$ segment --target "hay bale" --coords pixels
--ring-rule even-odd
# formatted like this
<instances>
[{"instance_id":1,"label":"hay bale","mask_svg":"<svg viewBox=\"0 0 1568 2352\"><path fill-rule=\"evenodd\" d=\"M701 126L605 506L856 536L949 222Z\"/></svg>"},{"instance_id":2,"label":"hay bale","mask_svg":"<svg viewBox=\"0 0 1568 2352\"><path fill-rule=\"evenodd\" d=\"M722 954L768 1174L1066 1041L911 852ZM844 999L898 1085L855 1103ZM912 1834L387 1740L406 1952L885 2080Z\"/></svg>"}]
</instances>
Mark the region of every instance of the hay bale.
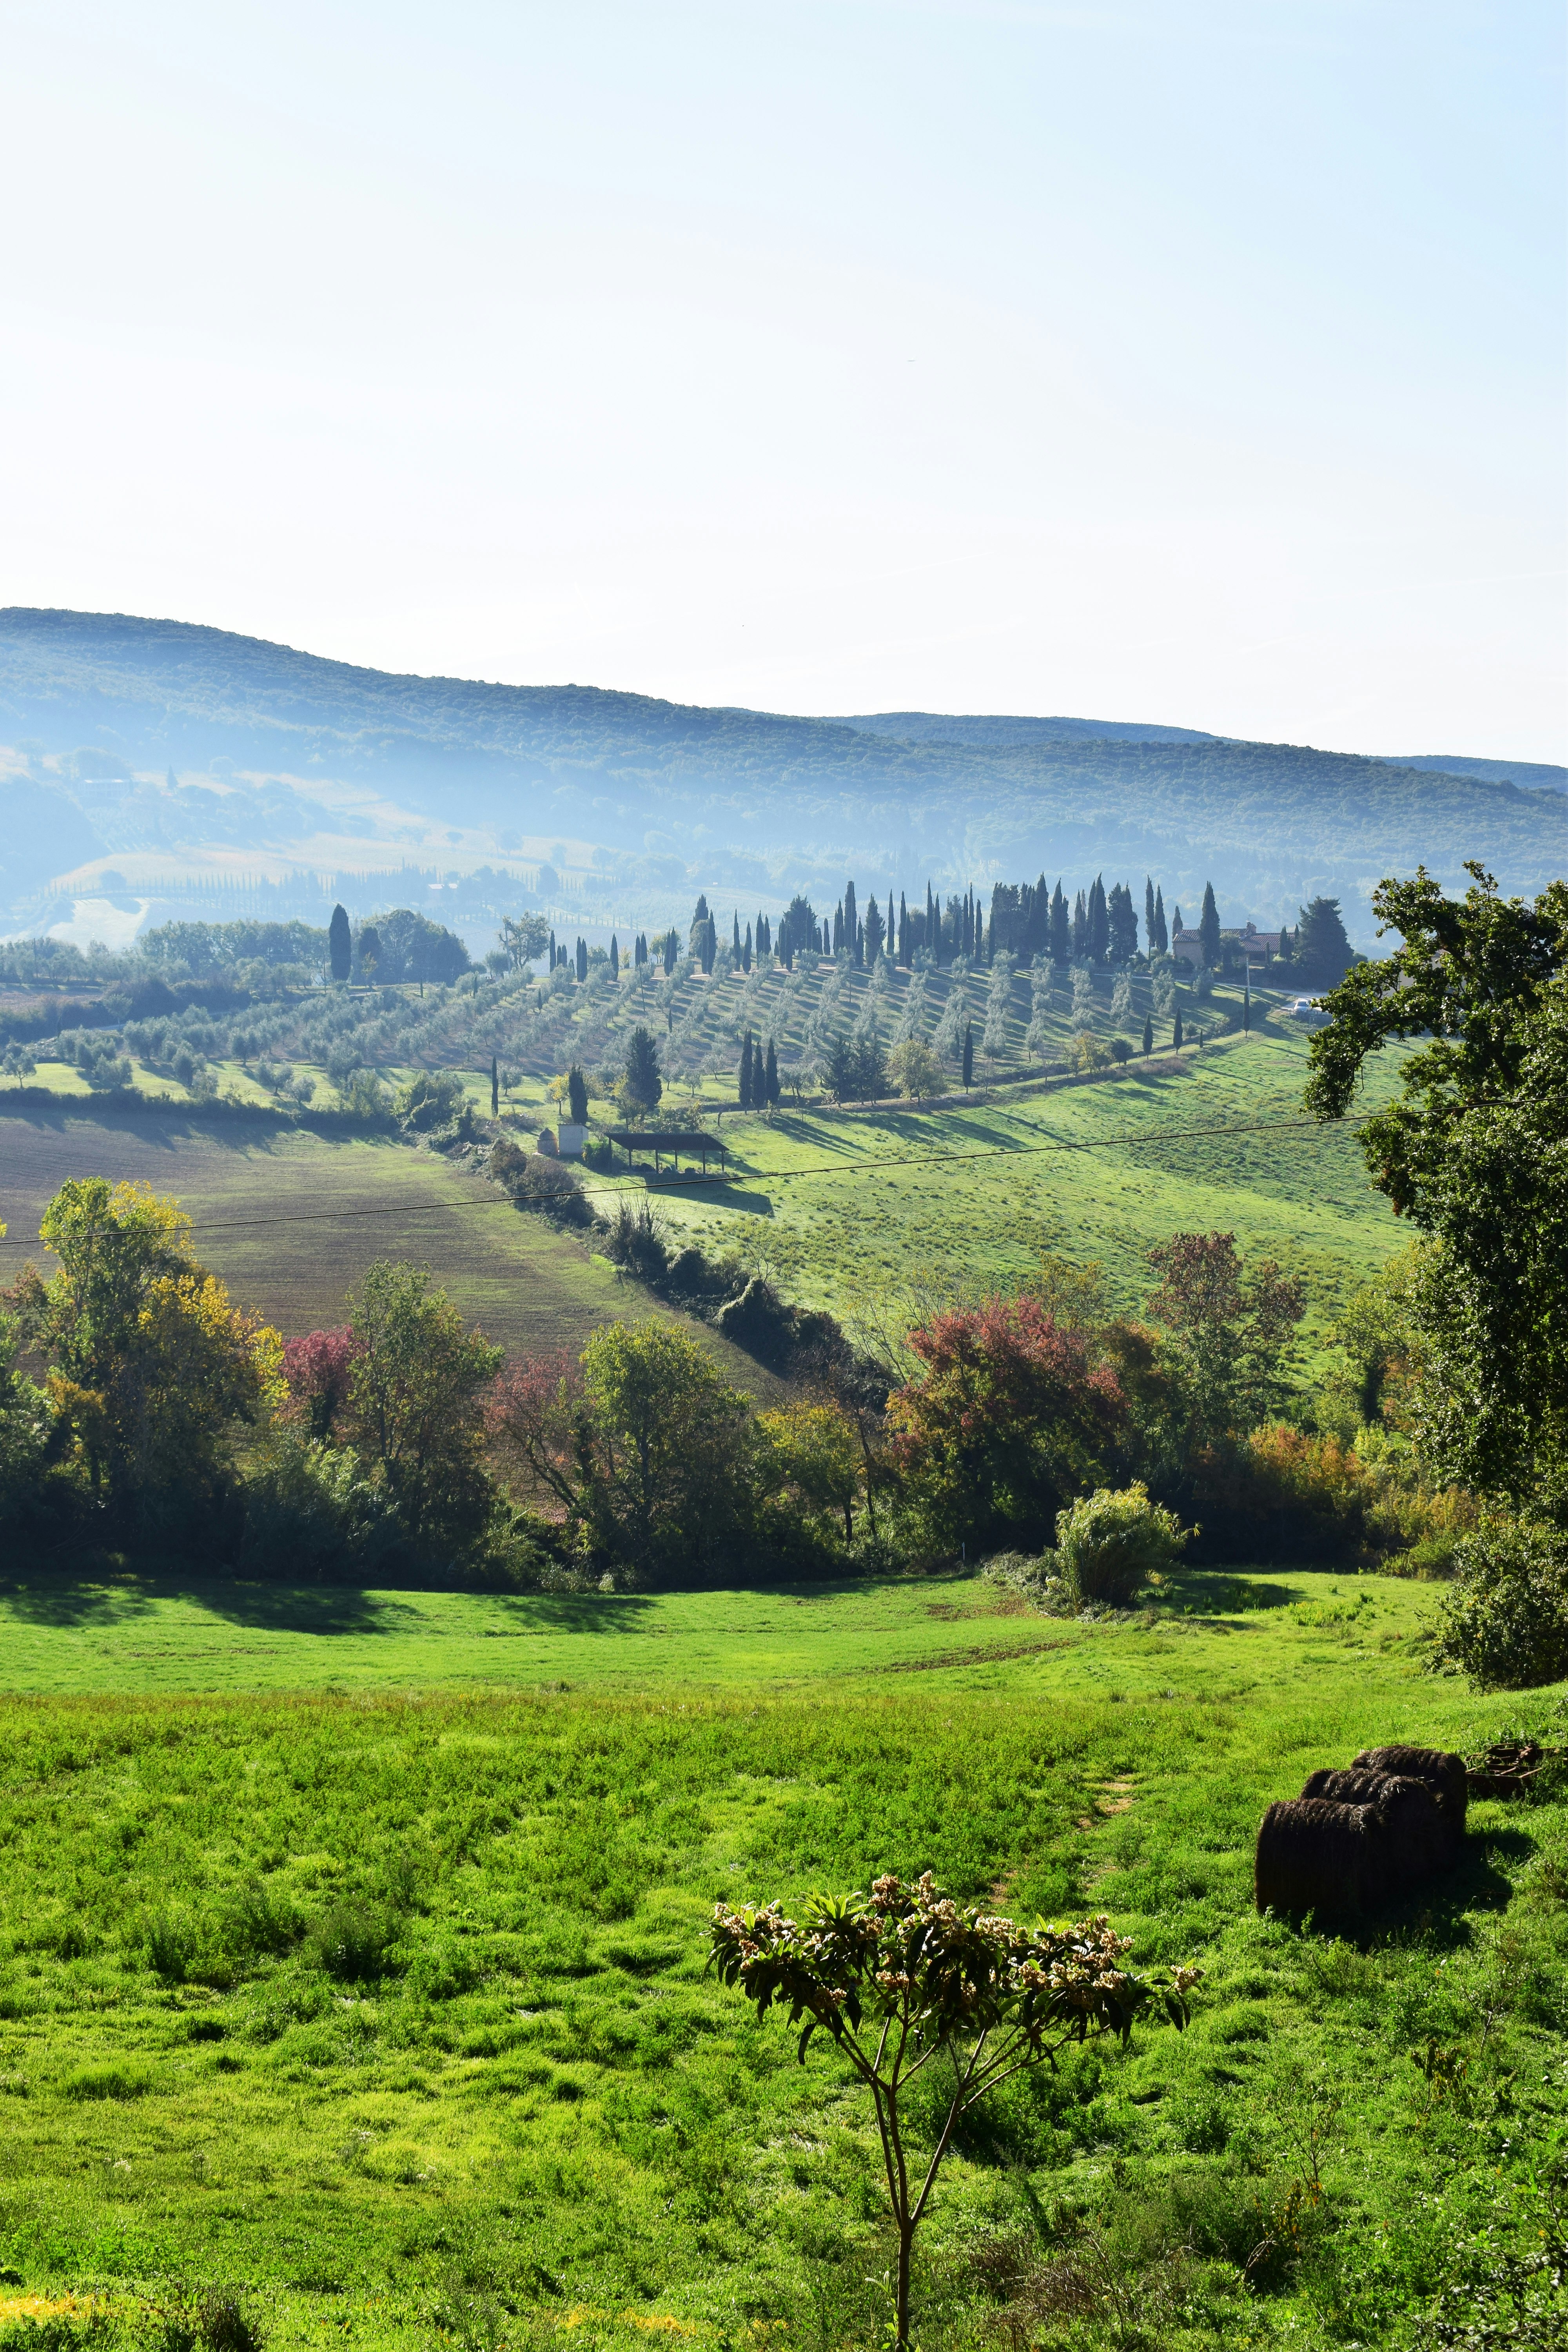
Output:
<instances>
[{"instance_id":1,"label":"hay bale","mask_svg":"<svg viewBox=\"0 0 1568 2352\"><path fill-rule=\"evenodd\" d=\"M1352 1914L1373 1907L1388 1888L1391 1867L1388 1824L1377 1805L1343 1803L1321 1799L1279 1801L1269 1807L1259 1828L1255 1856L1255 1897L1258 1908L1291 1916L1310 1910L1322 1915Z\"/></svg>"},{"instance_id":2,"label":"hay bale","mask_svg":"<svg viewBox=\"0 0 1568 2352\"><path fill-rule=\"evenodd\" d=\"M1344 1803L1374 1805L1383 1816L1389 1832L1388 1853L1396 1879L1405 1885L1416 1885L1452 1861L1455 1848L1450 1828L1431 1783L1410 1777L1352 1769L1322 1769L1311 1774L1301 1790L1303 1799L1322 1799Z\"/></svg>"},{"instance_id":3,"label":"hay bale","mask_svg":"<svg viewBox=\"0 0 1568 2352\"><path fill-rule=\"evenodd\" d=\"M1465 1834L1468 1781L1463 1758L1452 1752L1405 1746L1393 1746L1362 1751L1352 1761L1355 1769L1423 1780L1433 1789L1455 1850Z\"/></svg>"}]
</instances>

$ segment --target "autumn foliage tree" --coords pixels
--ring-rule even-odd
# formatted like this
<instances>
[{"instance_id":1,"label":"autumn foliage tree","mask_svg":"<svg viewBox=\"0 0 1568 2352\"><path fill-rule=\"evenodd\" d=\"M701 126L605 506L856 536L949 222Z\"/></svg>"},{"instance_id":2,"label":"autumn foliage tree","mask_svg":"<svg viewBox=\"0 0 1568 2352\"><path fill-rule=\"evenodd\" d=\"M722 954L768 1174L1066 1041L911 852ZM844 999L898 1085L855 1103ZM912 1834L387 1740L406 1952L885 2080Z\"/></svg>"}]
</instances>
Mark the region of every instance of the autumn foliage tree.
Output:
<instances>
[{"instance_id":1,"label":"autumn foliage tree","mask_svg":"<svg viewBox=\"0 0 1568 2352\"><path fill-rule=\"evenodd\" d=\"M595 1334L579 1359L561 1352L510 1366L491 1391L487 1418L492 1452L517 1487L552 1509L563 1524L563 1540L589 1562L621 1571L633 1583L704 1580L733 1568L753 1528L762 1441L747 1399L728 1387L700 1344L664 1324L608 1325Z\"/></svg>"},{"instance_id":2,"label":"autumn foliage tree","mask_svg":"<svg viewBox=\"0 0 1568 2352\"><path fill-rule=\"evenodd\" d=\"M1080 1493L1106 1482L1107 1466L1125 1417L1125 1399L1116 1373L1085 1331L1067 1328L1037 1300L1026 1295L932 1315L909 1334L909 1344L922 1368L889 1402L893 1456L910 1498L937 1546L1041 1544L1048 1540L1057 1513Z\"/></svg>"},{"instance_id":3,"label":"autumn foliage tree","mask_svg":"<svg viewBox=\"0 0 1568 2352\"><path fill-rule=\"evenodd\" d=\"M349 1403L351 1373L359 1350L349 1328L322 1329L284 1341L283 1370L288 1394L283 1414L307 1439L317 1441L331 1439L343 1422Z\"/></svg>"},{"instance_id":4,"label":"autumn foliage tree","mask_svg":"<svg viewBox=\"0 0 1568 2352\"><path fill-rule=\"evenodd\" d=\"M1247 1268L1231 1233L1177 1233L1148 1251L1148 1262L1162 1279L1146 1301L1148 1316L1163 1329L1178 1376L1189 1444L1208 1444L1254 1429L1283 1401L1296 1332L1304 1308L1304 1286L1271 1260Z\"/></svg>"},{"instance_id":5,"label":"autumn foliage tree","mask_svg":"<svg viewBox=\"0 0 1568 2352\"><path fill-rule=\"evenodd\" d=\"M261 1318L235 1307L224 1285L198 1263L190 1245L188 1216L144 1185L88 1178L62 1185L45 1213L39 1237L58 1259L58 1271L47 1280L29 1265L7 1299L26 1344L48 1365L45 1386L53 1420L51 1452L71 1465L95 1500L143 1520L206 1501L219 1484L235 1432L267 1416L283 1397L282 1340Z\"/></svg>"}]
</instances>

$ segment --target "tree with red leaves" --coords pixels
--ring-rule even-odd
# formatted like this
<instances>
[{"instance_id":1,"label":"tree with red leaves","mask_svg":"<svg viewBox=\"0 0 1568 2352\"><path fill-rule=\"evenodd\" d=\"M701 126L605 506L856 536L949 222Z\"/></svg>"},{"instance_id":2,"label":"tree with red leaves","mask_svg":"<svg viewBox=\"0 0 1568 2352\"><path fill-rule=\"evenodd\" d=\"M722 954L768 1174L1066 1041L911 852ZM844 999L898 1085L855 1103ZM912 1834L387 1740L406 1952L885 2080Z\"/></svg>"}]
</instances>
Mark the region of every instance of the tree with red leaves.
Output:
<instances>
[{"instance_id":1,"label":"tree with red leaves","mask_svg":"<svg viewBox=\"0 0 1568 2352\"><path fill-rule=\"evenodd\" d=\"M1208 1443L1249 1432L1280 1406L1286 1398L1297 1330L1304 1311L1305 1289L1300 1278L1285 1275L1272 1259L1246 1268L1232 1233L1177 1233L1148 1251L1149 1264L1163 1279L1147 1300L1147 1314L1171 1339L1184 1397L1189 1442Z\"/></svg>"},{"instance_id":2,"label":"tree with red leaves","mask_svg":"<svg viewBox=\"0 0 1568 2352\"><path fill-rule=\"evenodd\" d=\"M1126 1400L1115 1371L1088 1333L1065 1328L1036 1299L1026 1295L935 1315L910 1334L910 1344L924 1369L891 1398L889 1408L895 1461L935 1540L945 1545L1042 1545L1049 1540L1057 1513L1080 1494L1107 1481L1108 1464L1126 1417Z\"/></svg>"},{"instance_id":3,"label":"tree with red leaves","mask_svg":"<svg viewBox=\"0 0 1568 2352\"><path fill-rule=\"evenodd\" d=\"M283 1366L289 1394L286 1414L312 1440L331 1440L336 1434L349 1402L351 1370L360 1350L348 1328L317 1331L284 1341Z\"/></svg>"},{"instance_id":4,"label":"tree with red leaves","mask_svg":"<svg viewBox=\"0 0 1568 2352\"><path fill-rule=\"evenodd\" d=\"M581 1362L564 1350L543 1353L507 1366L489 1391L486 1411L487 1432L491 1450L510 1471L512 1483L535 1501L558 1507L569 1518L578 1515L583 1464L583 1433L578 1427L585 1398Z\"/></svg>"}]
</instances>

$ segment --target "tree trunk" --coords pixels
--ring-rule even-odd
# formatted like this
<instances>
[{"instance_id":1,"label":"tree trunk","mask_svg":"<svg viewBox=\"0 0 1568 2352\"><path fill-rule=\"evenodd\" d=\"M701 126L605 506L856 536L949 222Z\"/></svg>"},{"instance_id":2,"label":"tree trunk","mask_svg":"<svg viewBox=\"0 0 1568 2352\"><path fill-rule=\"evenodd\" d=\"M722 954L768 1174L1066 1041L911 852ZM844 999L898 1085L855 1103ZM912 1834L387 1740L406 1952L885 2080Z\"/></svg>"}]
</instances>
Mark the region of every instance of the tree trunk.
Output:
<instances>
[{"instance_id":1,"label":"tree trunk","mask_svg":"<svg viewBox=\"0 0 1568 2352\"><path fill-rule=\"evenodd\" d=\"M913 2236L913 2223L901 2220L900 2223L896 2281L896 2342L899 2352L906 2352L910 2343L910 2267Z\"/></svg>"}]
</instances>

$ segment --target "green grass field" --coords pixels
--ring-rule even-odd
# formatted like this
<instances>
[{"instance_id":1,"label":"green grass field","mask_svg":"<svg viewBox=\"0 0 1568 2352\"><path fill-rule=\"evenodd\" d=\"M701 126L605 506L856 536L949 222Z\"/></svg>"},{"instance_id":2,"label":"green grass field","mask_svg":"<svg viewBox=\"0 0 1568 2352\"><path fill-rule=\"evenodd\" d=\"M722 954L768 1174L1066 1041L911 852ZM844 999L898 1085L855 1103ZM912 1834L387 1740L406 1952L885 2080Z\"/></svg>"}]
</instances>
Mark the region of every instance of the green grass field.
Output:
<instances>
[{"instance_id":1,"label":"green grass field","mask_svg":"<svg viewBox=\"0 0 1568 2352\"><path fill-rule=\"evenodd\" d=\"M5 1590L0 1815L7 1887L0 1984L0 2322L92 2288L150 2344L168 2280L238 2282L273 2346L626 2347L652 2340L855 2352L880 2342L887 2250L862 2101L827 2051L798 2066L787 2028L762 2026L702 1973L703 1922L715 1897L786 1896L931 1866L954 1892L1030 1915L1108 1907L1142 1960L1194 1958L1207 1969L1190 2033L1140 2028L1130 2051L1090 2049L1003 2092L961 2143L922 2238L921 2346L1407 2347L1445 2282L1492 2294L1487 2346L1561 2342L1562 2300L1534 2335L1487 2284L1510 2249L1551 2250L1549 2200L1568 2131L1568 1806L1476 1803L1465 1860L1451 1877L1349 1937L1258 1920L1250 1907L1250 1836L1262 1805L1367 1741L1405 1738L1468 1747L1520 1720L1563 1736L1563 1694L1484 1700L1422 1671L1430 1589L1385 1579L1188 1576L1155 1622L1089 1629L1031 1615L979 1581L554 1603L425 1595L40 1584Z\"/></svg>"}]
</instances>

